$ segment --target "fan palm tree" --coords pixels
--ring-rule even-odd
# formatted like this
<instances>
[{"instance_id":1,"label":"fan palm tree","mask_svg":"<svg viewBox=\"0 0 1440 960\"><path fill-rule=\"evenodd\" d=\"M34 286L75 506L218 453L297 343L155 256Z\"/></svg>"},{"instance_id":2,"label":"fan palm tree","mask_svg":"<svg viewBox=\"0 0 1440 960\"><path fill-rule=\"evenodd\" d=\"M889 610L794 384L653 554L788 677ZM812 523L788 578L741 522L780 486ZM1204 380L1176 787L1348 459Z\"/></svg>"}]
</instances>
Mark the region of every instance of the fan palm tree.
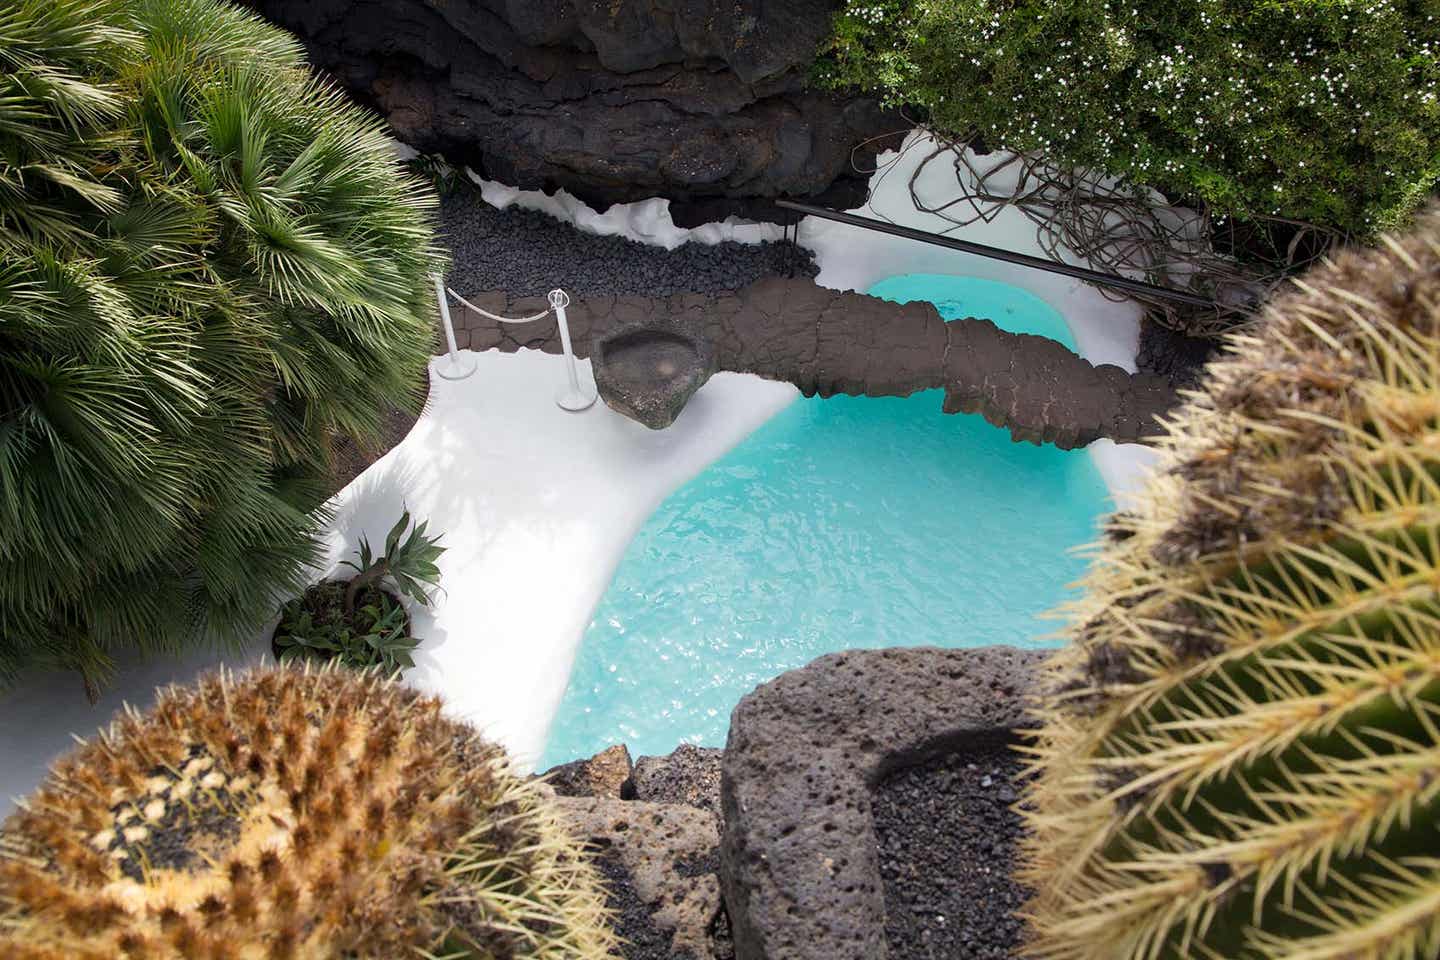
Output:
<instances>
[{"instance_id":1,"label":"fan palm tree","mask_svg":"<svg viewBox=\"0 0 1440 960\"><path fill-rule=\"evenodd\" d=\"M169 652L200 636L239 637L269 615L277 593L298 589L318 551L316 530L327 487L329 453L336 438L374 439L389 408L416 405L435 330L425 277L439 265L428 216L434 197L402 171L378 122L313 77L290 36L216 0L13 0L0 10L0 684L36 662L79 670L93 696L123 648Z\"/></svg>"}]
</instances>

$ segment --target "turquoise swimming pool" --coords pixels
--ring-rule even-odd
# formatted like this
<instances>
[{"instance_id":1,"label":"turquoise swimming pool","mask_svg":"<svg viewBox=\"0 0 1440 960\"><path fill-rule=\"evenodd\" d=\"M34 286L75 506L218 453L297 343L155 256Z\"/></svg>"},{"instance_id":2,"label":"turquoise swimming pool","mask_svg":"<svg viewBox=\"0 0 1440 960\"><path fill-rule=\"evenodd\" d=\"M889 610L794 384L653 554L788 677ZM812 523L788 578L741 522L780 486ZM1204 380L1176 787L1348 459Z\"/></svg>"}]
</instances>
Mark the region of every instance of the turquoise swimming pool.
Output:
<instances>
[{"instance_id":1,"label":"turquoise swimming pool","mask_svg":"<svg viewBox=\"0 0 1440 960\"><path fill-rule=\"evenodd\" d=\"M1036 617L1060 603L1085 563L1070 550L1093 539L1096 519L1107 507L1107 489L1087 453L1017 443L978 416L943 416L940 390L902 398L800 399L669 498L646 523L627 551L582 643L539 770L624 741L633 755L667 753L681 742L723 746L731 708L756 685L825 653L848 648L931 644L955 648L1000 643L1039 647L1052 627ZM888 279L871 290L893 300L930 299L947 319L986 314L1004 328L1070 339L1063 317L1023 290L988 281L923 275Z\"/></svg>"}]
</instances>

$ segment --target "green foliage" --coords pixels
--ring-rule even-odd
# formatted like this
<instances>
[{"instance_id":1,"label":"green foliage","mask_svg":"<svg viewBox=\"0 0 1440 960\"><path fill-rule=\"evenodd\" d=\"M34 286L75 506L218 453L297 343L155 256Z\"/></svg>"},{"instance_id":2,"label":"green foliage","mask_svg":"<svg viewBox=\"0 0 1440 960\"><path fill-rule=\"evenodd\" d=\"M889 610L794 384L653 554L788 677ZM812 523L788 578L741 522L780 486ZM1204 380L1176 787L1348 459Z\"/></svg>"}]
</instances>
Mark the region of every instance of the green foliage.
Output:
<instances>
[{"instance_id":1,"label":"green foliage","mask_svg":"<svg viewBox=\"0 0 1440 960\"><path fill-rule=\"evenodd\" d=\"M1024 813L1029 822L1026 878L1032 886L1030 956L1052 960L1429 960L1440 955L1440 261L1440 208L1421 216L1418 231L1371 251L1349 251L1270 304L1251 335L1235 338L1231 356L1210 366L1204 389L1176 413L1157 475L1133 508L1114 518L1071 621L1071 643L1053 655Z\"/></svg>"},{"instance_id":2,"label":"green foliage","mask_svg":"<svg viewBox=\"0 0 1440 960\"><path fill-rule=\"evenodd\" d=\"M345 584L327 580L310 588L303 597L292 599L283 606L273 645L281 664L298 660L335 661L351 669L379 668L386 676L414 666L412 654L419 641L410 634L408 617L402 605L382 590L373 588L364 592L357 608L347 614L343 606Z\"/></svg>"},{"instance_id":3,"label":"green foliage","mask_svg":"<svg viewBox=\"0 0 1440 960\"><path fill-rule=\"evenodd\" d=\"M1279 215L1366 234L1401 224L1440 178L1440 4L1433 0L1047 0L847 0L816 70L822 84L876 90L892 103L919 106L940 130L1018 152L1040 151L1057 162L1089 167L1203 201L1225 212L1251 217Z\"/></svg>"},{"instance_id":4,"label":"green foliage","mask_svg":"<svg viewBox=\"0 0 1440 960\"><path fill-rule=\"evenodd\" d=\"M419 643L409 632L410 623L400 602L382 588L388 584L423 606L430 602L427 588L438 585L440 572L436 562L444 550L435 538L426 536L427 521L415 525L405 537L412 520L407 509L386 536L384 553L376 558L367 538L362 536L357 552L358 562L342 561L357 573L349 582L323 581L283 606L273 645L282 663L299 658L334 659L351 668L380 667L387 675L414 665L411 653Z\"/></svg>"},{"instance_id":5,"label":"green foliage","mask_svg":"<svg viewBox=\"0 0 1440 960\"><path fill-rule=\"evenodd\" d=\"M237 676L224 673L161 691L151 712L126 711L106 730L57 762L39 789L0 829L0 955L9 960L261 960L390 960L445 957L450 960L597 960L618 955L601 879L543 783L516 774L503 750L443 714L441 702L370 672L272 668Z\"/></svg>"},{"instance_id":6,"label":"green foliage","mask_svg":"<svg viewBox=\"0 0 1440 960\"><path fill-rule=\"evenodd\" d=\"M454 165L439 155L431 154L422 154L406 160L406 166L415 176L429 184L438 196L446 197L465 189L475 189L474 185L461 168Z\"/></svg>"},{"instance_id":7,"label":"green foliage","mask_svg":"<svg viewBox=\"0 0 1440 960\"><path fill-rule=\"evenodd\" d=\"M336 437L377 437L383 410L416 403L434 327L426 276L439 265L427 217L434 198L401 170L377 121L310 76L293 38L217 0L13 0L0 12L0 684L34 661L80 670L90 691L106 676L117 650L170 651L203 632L229 636L252 629L275 595L300 590L305 566L317 556L314 510L330 492L328 457Z\"/></svg>"},{"instance_id":8,"label":"green foliage","mask_svg":"<svg viewBox=\"0 0 1440 960\"><path fill-rule=\"evenodd\" d=\"M368 538L362 536L358 552L359 562L343 561L343 565L358 571L354 583L361 585L388 582L418 603L429 604L427 588L438 584L440 572L436 562L445 549L438 544L438 538L425 536L428 520L416 525L402 543L401 538L411 523L411 515L407 509L386 536L384 555L373 557Z\"/></svg>"}]
</instances>

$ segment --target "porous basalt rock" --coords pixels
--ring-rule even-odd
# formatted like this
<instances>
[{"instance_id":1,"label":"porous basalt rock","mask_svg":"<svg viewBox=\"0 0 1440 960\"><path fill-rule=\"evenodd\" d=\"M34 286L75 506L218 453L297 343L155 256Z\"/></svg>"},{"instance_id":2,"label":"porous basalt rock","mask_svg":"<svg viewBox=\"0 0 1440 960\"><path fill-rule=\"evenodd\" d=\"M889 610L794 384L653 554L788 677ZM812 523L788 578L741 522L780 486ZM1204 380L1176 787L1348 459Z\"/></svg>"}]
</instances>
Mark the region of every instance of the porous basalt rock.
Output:
<instances>
[{"instance_id":1,"label":"porous basalt rock","mask_svg":"<svg viewBox=\"0 0 1440 960\"><path fill-rule=\"evenodd\" d=\"M635 930L618 929L634 945L638 940L646 958L654 956L685 960L709 960L713 955L711 929L721 909L720 888L715 872L718 857L718 825L714 814L690 806L597 798L563 798L556 799L561 815L576 836L588 840L608 877L622 914L633 913L628 922ZM634 960L634 951L625 954Z\"/></svg>"},{"instance_id":2,"label":"porous basalt rock","mask_svg":"<svg viewBox=\"0 0 1440 960\"><path fill-rule=\"evenodd\" d=\"M868 98L838 96L809 88L809 69L829 29L838 0L674 0L662 4L647 0L468 0L449 4L410 0L246 0L253 8L303 38L311 60L384 115L399 138L424 153L438 153L511 185L533 189L563 188L598 207L656 196L669 197L677 224L692 225L737 213L775 215L770 203L758 209L746 201L783 195L809 197L847 209L864 201L868 162L879 145L860 147L867 139L909 126Z\"/></svg>"},{"instance_id":3,"label":"porous basalt rock","mask_svg":"<svg viewBox=\"0 0 1440 960\"><path fill-rule=\"evenodd\" d=\"M906 648L829 654L757 688L735 707L722 764L721 880L739 960L880 960L887 956L885 899L872 808L874 790L890 773L963 748L968 739L1003 737L1023 722L1025 702L1043 653L999 646L965 650Z\"/></svg>"},{"instance_id":4,"label":"porous basalt rock","mask_svg":"<svg viewBox=\"0 0 1440 960\"><path fill-rule=\"evenodd\" d=\"M906 396L922 389L944 388L944 412L979 412L992 424L1009 428L1014 439L1075 449L1102 437L1129 443L1160 432L1156 417L1174 407L1178 395L1164 376L1133 374L1110 364L1093 365L1051 338L1006 332L987 319L945 323L932 304L918 301L902 305L860 294L826 289L807 279L768 279L758 281L730 295L682 294L668 297L592 296L572 303L567 316L577 353L588 356L589 344L618 330L647 327L684 329L713 347L717 370L744 372L793 383L808 395ZM454 313L461 348L515 350L524 347L560 352L559 334L552 319L519 326L503 326L463 308ZM511 299L493 292L471 298L481 308L503 314L526 315L545 309L542 298Z\"/></svg>"},{"instance_id":5,"label":"porous basalt rock","mask_svg":"<svg viewBox=\"0 0 1440 960\"><path fill-rule=\"evenodd\" d=\"M688 331L682 323L647 323L609 331L596 339L592 352L594 377L600 397L613 409L652 429L661 429L670 425L691 398L716 370L715 353L707 340Z\"/></svg>"},{"instance_id":6,"label":"porous basalt rock","mask_svg":"<svg viewBox=\"0 0 1440 960\"><path fill-rule=\"evenodd\" d=\"M628 748L623 744L616 744L591 757L555 766L541 775L559 796L630 799L631 789L629 785L633 767Z\"/></svg>"},{"instance_id":7,"label":"porous basalt rock","mask_svg":"<svg viewBox=\"0 0 1440 960\"><path fill-rule=\"evenodd\" d=\"M722 749L683 744L666 756L643 756L637 759L630 779L634 799L653 802L686 804L708 810L718 815L720 810L719 795Z\"/></svg>"}]
</instances>

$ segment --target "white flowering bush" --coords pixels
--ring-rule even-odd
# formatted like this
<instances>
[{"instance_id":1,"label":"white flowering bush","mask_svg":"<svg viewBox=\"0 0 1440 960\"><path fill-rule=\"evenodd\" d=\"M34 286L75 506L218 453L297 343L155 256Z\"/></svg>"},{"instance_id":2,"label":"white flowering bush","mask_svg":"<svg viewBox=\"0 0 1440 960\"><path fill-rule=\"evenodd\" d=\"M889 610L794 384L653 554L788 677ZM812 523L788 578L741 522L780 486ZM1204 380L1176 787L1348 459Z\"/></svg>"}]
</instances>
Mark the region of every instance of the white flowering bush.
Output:
<instances>
[{"instance_id":1,"label":"white flowering bush","mask_svg":"<svg viewBox=\"0 0 1440 960\"><path fill-rule=\"evenodd\" d=\"M1366 235L1399 224L1440 180L1440 4L1432 0L908 0L847 0L816 70L822 85L875 90L890 103L919 107L937 129L1015 151L1042 151L1055 160L1103 170L1243 216L1289 217Z\"/></svg>"}]
</instances>

